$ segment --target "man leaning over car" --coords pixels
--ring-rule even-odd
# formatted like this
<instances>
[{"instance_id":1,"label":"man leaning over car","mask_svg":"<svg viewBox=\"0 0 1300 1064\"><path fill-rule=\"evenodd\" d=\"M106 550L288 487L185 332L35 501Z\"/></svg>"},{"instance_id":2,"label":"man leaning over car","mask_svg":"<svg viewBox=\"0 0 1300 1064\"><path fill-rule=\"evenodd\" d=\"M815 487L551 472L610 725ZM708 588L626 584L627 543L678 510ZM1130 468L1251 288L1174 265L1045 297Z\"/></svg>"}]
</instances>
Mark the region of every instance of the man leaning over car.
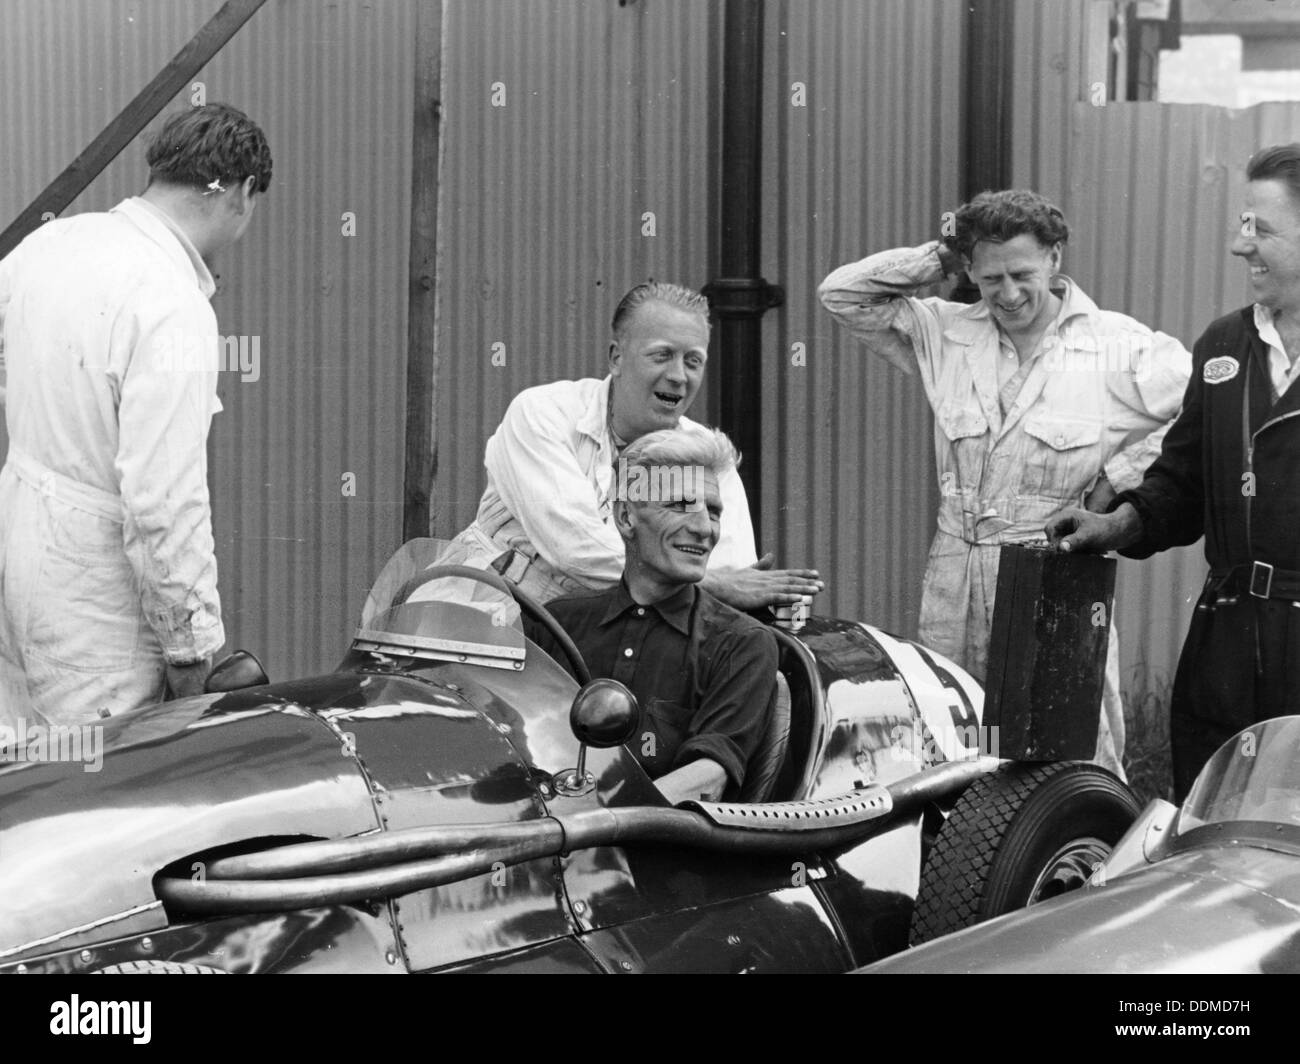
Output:
<instances>
[{"instance_id":1,"label":"man leaning over car","mask_svg":"<svg viewBox=\"0 0 1300 1064\"><path fill-rule=\"evenodd\" d=\"M613 523L627 550L621 580L609 590L554 600L547 607L573 639L594 677L611 677L632 689L642 709L642 730L628 746L672 804L688 799L762 800L771 782L750 774L774 711L778 657L776 638L762 624L725 604L703 587L708 561L720 538L724 509L719 483L736 469L737 455L726 436L712 429L667 429L640 437L622 455L628 490L613 502ZM567 660L542 626L528 623L529 636L567 668ZM649 484L651 497L631 486ZM668 471L655 479L649 471Z\"/></svg>"},{"instance_id":2,"label":"man leaning over car","mask_svg":"<svg viewBox=\"0 0 1300 1064\"><path fill-rule=\"evenodd\" d=\"M613 318L607 378L555 382L526 389L515 397L485 450L487 485L474 520L436 564L491 565L540 600L614 586L624 568L624 543L611 523L615 460L626 446L649 432L695 424L684 416L702 385L709 338L708 304L702 295L677 285L649 281L632 288L619 303ZM771 555L758 561L744 487L734 469L719 476L719 491L729 516L702 587L739 610L794 603L823 589L814 569L771 570Z\"/></svg>"}]
</instances>

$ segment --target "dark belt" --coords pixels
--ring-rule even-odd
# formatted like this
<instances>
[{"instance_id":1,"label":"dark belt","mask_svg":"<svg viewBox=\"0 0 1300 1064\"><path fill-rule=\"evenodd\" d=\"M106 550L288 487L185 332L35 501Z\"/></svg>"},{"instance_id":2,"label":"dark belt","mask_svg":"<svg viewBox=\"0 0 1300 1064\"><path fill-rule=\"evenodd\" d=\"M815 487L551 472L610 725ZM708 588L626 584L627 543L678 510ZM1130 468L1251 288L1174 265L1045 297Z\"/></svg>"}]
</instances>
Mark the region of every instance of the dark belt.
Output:
<instances>
[{"instance_id":1,"label":"dark belt","mask_svg":"<svg viewBox=\"0 0 1300 1064\"><path fill-rule=\"evenodd\" d=\"M1211 569L1205 589L1225 593L1247 594L1262 599L1280 599L1295 602L1300 600L1300 572L1281 569L1267 563L1256 561L1251 563L1220 569Z\"/></svg>"}]
</instances>

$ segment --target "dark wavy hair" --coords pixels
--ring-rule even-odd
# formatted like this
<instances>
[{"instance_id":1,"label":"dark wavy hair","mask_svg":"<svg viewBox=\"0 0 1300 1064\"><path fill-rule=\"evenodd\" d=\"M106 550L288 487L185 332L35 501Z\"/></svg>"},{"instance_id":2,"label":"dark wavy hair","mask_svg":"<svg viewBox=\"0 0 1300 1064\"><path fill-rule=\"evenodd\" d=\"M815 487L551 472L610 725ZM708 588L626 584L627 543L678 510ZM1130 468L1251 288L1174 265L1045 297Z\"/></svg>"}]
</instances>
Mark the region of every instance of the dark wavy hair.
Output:
<instances>
[{"instance_id":1,"label":"dark wavy hair","mask_svg":"<svg viewBox=\"0 0 1300 1064\"><path fill-rule=\"evenodd\" d=\"M959 208L955 217L955 231L944 238L944 243L952 250L969 260L976 244L981 241L1001 243L1023 234L1030 234L1046 248L1068 241L1069 230L1062 211L1039 194L1028 190L1016 189L981 193Z\"/></svg>"},{"instance_id":2,"label":"dark wavy hair","mask_svg":"<svg viewBox=\"0 0 1300 1064\"><path fill-rule=\"evenodd\" d=\"M1246 173L1248 181L1273 179L1284 183L1288 188L1293 204L1300 206L1300 143L1290 143L1263 148L1254 154L1247 164Z\"/></svg>"},{"instance_id":3,"label":"dark wavy hair","mask_svg":"<svg viewBox=\"0 0 1300 1064\"><path fill-rule=\"evenodd\" d=\"M241 111L226 104L209 104L179 112L168 119L149 146L146 157L150 170L150 183L156 181L207 189L215 180L228 186L238 184L250 176L255 178L255 192L264 193L269 186L272 173L271 153L262 130Z\"/></svg>"}]
</instances>

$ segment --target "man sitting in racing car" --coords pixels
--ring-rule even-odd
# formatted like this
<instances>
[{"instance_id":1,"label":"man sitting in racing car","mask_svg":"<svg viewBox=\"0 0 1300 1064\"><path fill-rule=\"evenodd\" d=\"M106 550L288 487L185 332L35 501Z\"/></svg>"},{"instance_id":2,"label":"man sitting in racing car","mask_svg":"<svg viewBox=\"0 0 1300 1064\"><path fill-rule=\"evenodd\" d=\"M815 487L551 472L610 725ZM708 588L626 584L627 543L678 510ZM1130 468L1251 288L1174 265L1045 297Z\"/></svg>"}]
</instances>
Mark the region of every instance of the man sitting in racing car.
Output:
<instances>
[{"instance_id":1,"label":"man sitting in racing car","mask_svg":"<svg viewBox=\"0 0 1300 1064\"><path fill-rule=\"evenodd\" d=\"M718 482L737 465L738 457L727 436L715 430L694 427L660 430L638 438L621 455L612 519L625 544L625 565L619 584L608 590L553 600L547 607L572 638L595 677L610 677L627 685L642 707L642 730L628 746L669 801L762 798L746 791L746 775L774 712L778 655L775 637L761 623L725 604L700 586L724 516ZM529 624L529 636L563 665L567 660L541 626Z\"/></svg>"}]
</instances>

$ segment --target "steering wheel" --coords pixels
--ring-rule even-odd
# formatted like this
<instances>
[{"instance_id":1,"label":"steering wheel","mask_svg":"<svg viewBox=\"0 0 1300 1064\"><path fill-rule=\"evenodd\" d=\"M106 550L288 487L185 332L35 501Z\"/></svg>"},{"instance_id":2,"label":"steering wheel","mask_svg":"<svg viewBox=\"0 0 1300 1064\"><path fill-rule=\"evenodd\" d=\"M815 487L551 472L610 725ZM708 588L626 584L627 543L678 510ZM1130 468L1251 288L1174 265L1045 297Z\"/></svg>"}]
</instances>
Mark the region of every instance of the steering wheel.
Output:
<instances>
[{"instance_id":1,"label":"steering wheel","mask_svg":"<svg viewBox=\"0 0 1300 1064\"><path fill-rule=\"evenodd\" d=\"M422 571L402 585L394 597L393 606L404 605L418 588L436 579L451 577L462 578L483 583L512 597L524 613L543 626L562 649L571 666L580 685L590 682L591 674L578 649L568 634L550 612L519 586L490 569L485 570L461 565L433 566Z\"/></svg>"}]
</instances>

